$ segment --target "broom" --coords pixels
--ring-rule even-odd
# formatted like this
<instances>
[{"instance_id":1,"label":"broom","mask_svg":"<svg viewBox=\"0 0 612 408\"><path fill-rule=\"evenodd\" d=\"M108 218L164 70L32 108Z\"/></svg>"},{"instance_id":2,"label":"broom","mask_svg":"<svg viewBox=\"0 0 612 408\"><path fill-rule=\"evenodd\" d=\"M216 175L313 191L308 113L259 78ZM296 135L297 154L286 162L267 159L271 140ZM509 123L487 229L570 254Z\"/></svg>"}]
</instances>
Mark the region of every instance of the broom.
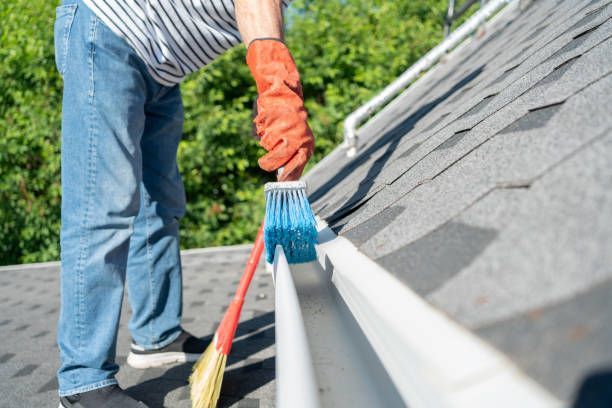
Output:
<instances>
[{"instance_id":1,"label":"broom","mask_svg":"<svg viewBox=\"0 0 612 408\"><path fill-rule=\"evenodd\" d=\"M235 334L246 293L250 284L264 247L263 224L258 231L255 243L233 299L228 308L213 338L212 342L193 367L193 371L189 379L190 385L190 395L192 402L192 408L214 408L219 398L224 371Z\"/></svg>"}]
</instances>

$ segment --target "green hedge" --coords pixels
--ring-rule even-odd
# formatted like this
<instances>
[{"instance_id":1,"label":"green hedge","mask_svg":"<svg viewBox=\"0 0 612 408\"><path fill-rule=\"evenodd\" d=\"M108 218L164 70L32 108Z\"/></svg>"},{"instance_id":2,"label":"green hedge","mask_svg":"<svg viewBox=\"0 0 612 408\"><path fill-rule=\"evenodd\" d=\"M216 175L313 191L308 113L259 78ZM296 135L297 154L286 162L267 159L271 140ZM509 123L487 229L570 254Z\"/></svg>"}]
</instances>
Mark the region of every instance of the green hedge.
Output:
<instances>
[{"instance_id":1,"label":"green hedge","mask_svg":"<svg viewBox=\"0 0 612 408\"><path fill-rule=\"evenodd\" d=\"M60 128L61 82L55 70L53 54L53 24L55 3L42 0L11 0L0 3L0 146L0 264L53 260L59 257L60 193ZM421 55L441 40L445 0L401 1L393 2L378 0L295 0L287 14L288 26L287 40L301 72L306 102L317 144L314 163L340 142L343 118L413 63ZM237 47L200 72L190 76L182 85L186 116L184 134L179 151L180 163L188 198L188 212L182 223L182 244L184 248L243 243L252 239L263 213L262 184L271 178L257 167L257 159L263 152L251 135L251 109L255 94L254 84L244 63L245 47Z\"/></svg>"}]
</instances>

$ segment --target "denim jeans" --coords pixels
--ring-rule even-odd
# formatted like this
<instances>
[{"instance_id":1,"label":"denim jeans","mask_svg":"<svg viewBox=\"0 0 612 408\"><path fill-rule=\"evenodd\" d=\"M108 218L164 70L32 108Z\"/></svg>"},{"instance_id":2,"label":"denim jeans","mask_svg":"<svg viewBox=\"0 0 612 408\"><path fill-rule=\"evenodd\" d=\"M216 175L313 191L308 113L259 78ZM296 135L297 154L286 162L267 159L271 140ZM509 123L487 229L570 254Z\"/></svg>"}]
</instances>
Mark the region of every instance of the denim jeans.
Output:
<instances>
[{"instance_id":1,"label":"denim jeans","mask_svg":"<svg viewBox=\"0 0 612 408\"><path fill-rule=\"evenodd\" d=\"M59 396L83 392L116 383L115 375L119 368L115 361L117 335L126 278L132 315L128 326L134 342L146 349L160 348L172 342L181 333L182 283L178 233L179 221L185 210L185 193L176 162L177 147L182 134L183 114L179 86L165 87L155 82L130 46L101 22L81 0L66 0L57 9L54 31L57 68L63 79L61 175L62 179L61 240L61 304L57 335L61 364L58 372Z\"/></svg>"}]
</instances>

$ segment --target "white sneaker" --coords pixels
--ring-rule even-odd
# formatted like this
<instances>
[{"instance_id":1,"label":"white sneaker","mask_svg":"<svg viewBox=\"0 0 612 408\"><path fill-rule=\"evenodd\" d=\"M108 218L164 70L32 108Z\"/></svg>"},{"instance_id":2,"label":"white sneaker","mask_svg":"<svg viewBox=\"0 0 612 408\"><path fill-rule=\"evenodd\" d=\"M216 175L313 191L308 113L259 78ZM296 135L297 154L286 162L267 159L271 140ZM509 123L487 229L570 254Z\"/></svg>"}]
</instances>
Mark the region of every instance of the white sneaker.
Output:
<instances>
[{"instance_id":1,"label":"white sneaker","mask_svg":"<svg viewBox=\"0 0 612 408\"><path fill-rule=\"evenodd\" d=\"M200 339L183 330L179 337L171 343L163 348L152 350L146 350L142 347L132 342L130 352L127 358L127 362L131 367L139 369L162 366L167 364L193 362L197 361L208 345L206 341Z\"/></svg>"}]
</instances>

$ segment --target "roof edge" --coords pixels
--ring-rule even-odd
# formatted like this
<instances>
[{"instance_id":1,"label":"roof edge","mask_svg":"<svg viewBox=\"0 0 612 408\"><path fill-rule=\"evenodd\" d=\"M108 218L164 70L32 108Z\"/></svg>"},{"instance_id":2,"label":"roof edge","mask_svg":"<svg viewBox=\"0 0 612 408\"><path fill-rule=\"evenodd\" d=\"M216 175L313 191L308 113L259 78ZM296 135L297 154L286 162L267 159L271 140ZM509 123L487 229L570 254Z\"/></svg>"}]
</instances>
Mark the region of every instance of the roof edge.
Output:
<instances>
[{"instance_id":1,"label":"roof edge","mask_svg":"<svg viewBox=\"0 0 612 408\"><path fill-rule=\"evenodd\" d=\"M253 244L239 244L237 245L221 246L189 249L181 250L181 255L195 255L211 253L242 251L248 252L252 248ZM58 261L50 261L46 262L30 263L0 266L0 272L20 270L27 270L51 267L59 267L61 263Z\"/></svg>"}]
</instances>

